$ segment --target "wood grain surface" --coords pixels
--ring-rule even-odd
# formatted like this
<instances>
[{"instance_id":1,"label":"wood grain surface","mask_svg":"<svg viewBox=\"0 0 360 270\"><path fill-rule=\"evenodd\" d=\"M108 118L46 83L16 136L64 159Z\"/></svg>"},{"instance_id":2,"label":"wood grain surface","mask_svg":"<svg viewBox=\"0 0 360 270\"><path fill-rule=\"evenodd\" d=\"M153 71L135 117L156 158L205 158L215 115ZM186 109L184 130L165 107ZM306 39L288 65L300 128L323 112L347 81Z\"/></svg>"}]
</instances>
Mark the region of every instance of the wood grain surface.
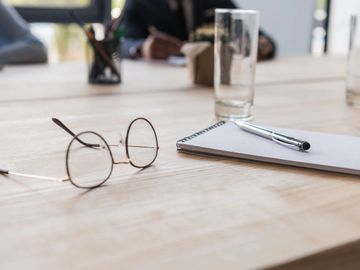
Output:
<instances>
[{"instance_id":1,"label":"wood grain surface","mask_svg":"<svg viewBox=\"0 0 360 270\"><path fill-rule=\"evenodd\" d=\"M159 135L160 151L154 166L142 171L126 165L116 167L113 175L104 187L90 191L78 190L68 183L60 183L11 177L0 177L0 269L251 269L277 267L281 269L328 268L339 263L353 269L357 268L360 236L360 182L358 177L242 160L181 154L176 152L175 141L215 122L212 89L191 85L186 69L151 63L125 62L123 66L124 82L119 86L95 86L87 84L85 65L78 63L38 66L8 67L0 73L0 167L30 173L63 176L65 172L65 151L70 138L51 122L51 117L58 117L75 131L94 130L104 135L110 142L118 140L120 132L124 133L130 121L139 116L147 117L152 121ZM360 111L345 104L345 59L337 57L312 58L299 57L258 64L254 114L256 123L334 133L360 136ZM118 156L122 158L126 154L119 151Z\"/></svg>"}]
</instances>

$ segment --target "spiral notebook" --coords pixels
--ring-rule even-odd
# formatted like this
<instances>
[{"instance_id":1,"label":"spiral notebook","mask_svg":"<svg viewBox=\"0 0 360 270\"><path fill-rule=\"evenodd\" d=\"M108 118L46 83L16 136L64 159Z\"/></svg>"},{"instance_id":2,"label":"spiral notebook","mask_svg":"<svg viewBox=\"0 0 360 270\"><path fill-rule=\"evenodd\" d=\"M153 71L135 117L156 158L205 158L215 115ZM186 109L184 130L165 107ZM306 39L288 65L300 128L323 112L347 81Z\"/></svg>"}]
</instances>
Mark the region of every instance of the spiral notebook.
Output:
<instances>
[{"instance_id":1,"label":"spiral notebook","mask_svg":"<svg viewBox=\"0 0 360 270\"><path fill-rule=\"evenodd\" d=\"M360 175L360 137L355 137L322 133L291 129L266 127L280 133L307 141L311 143L311 149L303 152L292 149L276 143L272 141L255 135L242 130L232 122L224 122L222 121L183 139L177 142L177 149L184 152L205 154L244 159L309 168L349 174Z\"/></svg>"}]
</instances>

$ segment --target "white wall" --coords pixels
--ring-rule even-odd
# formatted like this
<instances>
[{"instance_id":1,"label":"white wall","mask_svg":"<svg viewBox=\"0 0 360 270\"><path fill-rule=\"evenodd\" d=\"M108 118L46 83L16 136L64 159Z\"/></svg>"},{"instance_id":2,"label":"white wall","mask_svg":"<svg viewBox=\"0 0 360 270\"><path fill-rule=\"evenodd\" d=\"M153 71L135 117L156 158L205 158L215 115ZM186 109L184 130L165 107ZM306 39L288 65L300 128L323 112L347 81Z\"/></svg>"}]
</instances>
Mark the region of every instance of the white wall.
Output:
<instances>
[{"instance_id":1,"label":"white wall","mask_svg":"<svg viewBox=\"0 0 360 270\"><path fill-rule=\"evenodd\" d=\"M274 38L278 45L278 56L283 56L307 54L310 53L312 34L313 22L313 15L315 7L315 0L235 0L235 2L243 8L250 9L258 9L261 13L261 27Z\"/></svg>"},{"instance_id":2,"label":"white wall","mask_svg":"<svg viewBox=\"0 0 360 270\"><path fill-rule=\"evenodd\" d=\"M356 13L360 14L360 0L332 0L331 12L330 16L329 37L329 44L328 42L329 53L334 54L343 54L347 53L349 46L350 22L350 14Z\"/></svg>"}]
</instances>

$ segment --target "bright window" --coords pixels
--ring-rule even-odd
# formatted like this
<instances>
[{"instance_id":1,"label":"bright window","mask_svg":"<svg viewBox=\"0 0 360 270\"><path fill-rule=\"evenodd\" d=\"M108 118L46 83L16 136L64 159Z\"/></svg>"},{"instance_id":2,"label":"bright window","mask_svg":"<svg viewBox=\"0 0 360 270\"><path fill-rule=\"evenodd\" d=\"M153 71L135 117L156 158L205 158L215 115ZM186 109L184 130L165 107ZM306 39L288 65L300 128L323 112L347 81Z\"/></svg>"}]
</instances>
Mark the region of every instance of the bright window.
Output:
<instances>
[{"instance_id":1,"label":"bright window","mask_svg":"<svg viewBox=\"0 0 360 270\"><path fill-rule=\"evenodd\" d=\"M5 0L5 2L9 3L9 4L17 6L36 7L50 7L54 8L59 7L59 8L68 7L86 7L90 5L91 4L91 0Z\"/></svg>"},{"instance_id":2,"label":"bright window","mask_svg":"<svg viewBox=\"0 0 360 270\"><path fill-rule=\"evenodd\" d=\"M77 15L83 16L81 20L91 22L94 18L98 21L102 22L101 16L107 12L107 8L105 8L105 3L109 0L0 0L8 3L16 7L20 13L24 18L30 22L41 22L39 23L31 23L31 29L33 33L45 43L48 49L49 58L51 62L79 60L85 60L85 55L86 39L84 34L80 27L74 23L70 24L60 24L69 22L68 9L75 8L81 9ZM110 8L113 17L118 17L126 0L111 0L111 7L107 5L110 17ZM100 34L103 29L101 25L95 24L94 26ZM55 22L60 22L56 24L43 22L52 22L55 17ZM42 8L49 8L50 10L43 11Z\"/></svg>"}]
</instances>

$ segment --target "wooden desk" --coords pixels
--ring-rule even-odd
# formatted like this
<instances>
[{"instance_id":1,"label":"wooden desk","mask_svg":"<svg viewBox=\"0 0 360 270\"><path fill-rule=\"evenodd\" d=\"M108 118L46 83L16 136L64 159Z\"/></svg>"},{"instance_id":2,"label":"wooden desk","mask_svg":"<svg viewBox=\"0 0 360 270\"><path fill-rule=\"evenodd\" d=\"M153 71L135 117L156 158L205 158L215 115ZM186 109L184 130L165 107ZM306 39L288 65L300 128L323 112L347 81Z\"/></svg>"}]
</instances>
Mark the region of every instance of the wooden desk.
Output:
<instances>
[{"instance_id":1,"label":"wooden desk","mask_svg":"<svg viewBox=\"0 0 360 270\"><path fill-rule=\"evenodd\" d=\"M101 87L87 85L84 64L69 64L5 68L0 74L0 153L1 167L33 173L62 176L65 172L64 163L65 149L70 138L50 122L50 118L56 115L76 131L95 130L105 135L110 141L115 140L133 118L142 115L152 120L158 132L161 147L159 157L154 166L143 171L128 166L116 167L113 176L104 187L87 192L74 188L71 184L46 182L12 177L0 179L0 269L247 269L275 267L281 269L298 269L304 267L328 269L359 269L360 229L360 183L358 177L240 160L231 160L215 157L200 157L176 153L175 141L214 122L212 89L190 86L186 69L126 61L124 65L124 82L121 86ZM258 68L255 114L256 123L360 136L360 111L345 105L344 58L318 58L302 57L260 64Z\"/></svg>"}]
</instances>

